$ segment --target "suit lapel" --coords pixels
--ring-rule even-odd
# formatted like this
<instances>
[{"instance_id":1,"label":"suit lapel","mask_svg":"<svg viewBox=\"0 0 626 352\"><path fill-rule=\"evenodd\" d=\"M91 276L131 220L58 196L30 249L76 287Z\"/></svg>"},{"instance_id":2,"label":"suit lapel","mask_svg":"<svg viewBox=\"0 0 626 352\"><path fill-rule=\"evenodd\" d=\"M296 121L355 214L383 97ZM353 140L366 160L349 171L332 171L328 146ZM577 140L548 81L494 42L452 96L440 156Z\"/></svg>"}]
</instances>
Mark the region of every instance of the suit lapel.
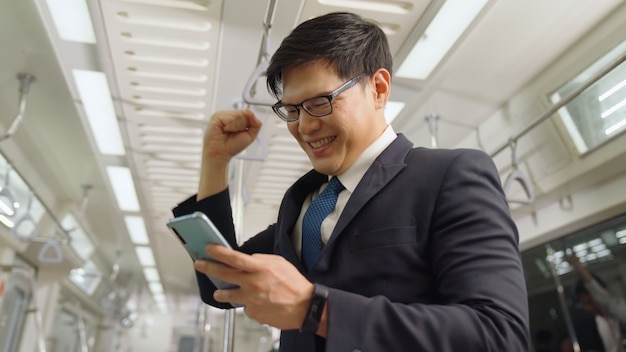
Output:
<instances>
[{"instance_id":1,"label":"suit lapel","mask_svg":"<svg viewBox=\"0 0 626 352\"><path fill-rule=\"evenodd\" d=\"M306 272L298 255L294 247L292 238L291 237L292 231L299 216L303 203L307 196L320 187L323 183L328 181L328 176L319 173L312 169L287 190L280 208L275 246L275 252L279 253L298 268L302 273Z\"/></svg>"},{"instance_id":2,"label":"suit lapel","mask_svg":"<svg viewBox=\"0 0 626 352\"><path fill-rule=\"evenodd\" d=\"M314 268L324 271L327 270L330 264L330 259L334 244L348 224L353 220L364 205L383 188L406 166L405 161L406 156L412 147L412 143L401 134L379 155L357 186L341 214L337 224L335 227L327 244L324 248L320 257Z\"/></svg>"}]
</instances>

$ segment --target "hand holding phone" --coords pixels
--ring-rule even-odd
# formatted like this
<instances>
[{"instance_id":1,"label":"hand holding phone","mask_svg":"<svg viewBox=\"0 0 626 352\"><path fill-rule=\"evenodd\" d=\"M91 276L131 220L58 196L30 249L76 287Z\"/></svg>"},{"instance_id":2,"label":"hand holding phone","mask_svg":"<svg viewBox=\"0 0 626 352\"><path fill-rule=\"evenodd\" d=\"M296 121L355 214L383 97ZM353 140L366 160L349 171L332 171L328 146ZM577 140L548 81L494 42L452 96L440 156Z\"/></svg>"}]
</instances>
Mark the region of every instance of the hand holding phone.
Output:
<instances>
[{"instance_id":1,"label":"hand holding phone","mask_svg":"<svg viewBox=\"0 0 626 352\"><path fill-rule=\"evenodd\" d=\"M207 216L199 211L194 213L173 218L168 221L167 225L179 239L194 261L199 259L217 261L206 254L205 246L209 244L215 244L222 245L228 248L232 248L219 231ZM237 288L238 286L228 282L206 275L218 289L224 289Z\"/></svg>"}]
</instances>

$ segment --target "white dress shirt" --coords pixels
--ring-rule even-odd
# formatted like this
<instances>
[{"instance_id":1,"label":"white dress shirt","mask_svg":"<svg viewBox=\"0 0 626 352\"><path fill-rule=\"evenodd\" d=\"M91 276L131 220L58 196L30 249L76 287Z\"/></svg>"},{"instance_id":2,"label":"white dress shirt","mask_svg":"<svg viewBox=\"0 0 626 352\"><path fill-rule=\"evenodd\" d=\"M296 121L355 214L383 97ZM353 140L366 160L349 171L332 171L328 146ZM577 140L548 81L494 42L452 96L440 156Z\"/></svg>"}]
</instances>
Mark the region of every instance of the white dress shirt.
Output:
<instances>
[{"instance_id":1,"label":"white dress shirt","mask_svg":"<svg viewBox=\"0 0 626 352\"><path fill-rule=\"evenodd\" d=\"M597 315L595 317L597 328L603 344L605 352L624 352L624 348L622 344L622 338L618 321L613 318L607 318Z\"/></svg>"}]
</instances>

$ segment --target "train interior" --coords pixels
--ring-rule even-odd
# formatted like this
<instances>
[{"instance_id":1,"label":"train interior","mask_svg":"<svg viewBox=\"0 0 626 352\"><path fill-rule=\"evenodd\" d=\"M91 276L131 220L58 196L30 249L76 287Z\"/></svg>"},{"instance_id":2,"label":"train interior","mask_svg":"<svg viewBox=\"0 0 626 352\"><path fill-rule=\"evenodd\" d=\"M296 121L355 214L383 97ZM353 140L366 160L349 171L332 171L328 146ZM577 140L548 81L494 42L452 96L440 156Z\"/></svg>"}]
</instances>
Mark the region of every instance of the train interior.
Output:
<instances>
[{"instance_id":1,"label":"train interior","mask_svg":"<svg viewBox=\"0 0 626 352\"><path fill-rule=\"evenodd\" d=\"M579 350L601 350L589 335L590 317L576 301L573 288L578 279L566 257L575 253L587 268L604 281L613 295L626 299L626 2L622 0L470 0L266 0L5 0L0 3L0 352L82 351L274 351L279 331L247 318L241 309L222 311L201 303L191 258L165 224L172 217L171 208L197 191L204 125L215 110L250 107L264 123L256 142L230 164L229 182L239 243L274 223L283 192L312 165L269 106L276 102L265 92L264 71L270 56L291 29L311 17L334 11L353 11L382 25L394 56L392 95L385 112L389 123L417 146L429 148L475 148L489 154L496 163L518 232L531 316L531 351L558 351L565 339L579 343Z\"/></svg>"}]
</instances>

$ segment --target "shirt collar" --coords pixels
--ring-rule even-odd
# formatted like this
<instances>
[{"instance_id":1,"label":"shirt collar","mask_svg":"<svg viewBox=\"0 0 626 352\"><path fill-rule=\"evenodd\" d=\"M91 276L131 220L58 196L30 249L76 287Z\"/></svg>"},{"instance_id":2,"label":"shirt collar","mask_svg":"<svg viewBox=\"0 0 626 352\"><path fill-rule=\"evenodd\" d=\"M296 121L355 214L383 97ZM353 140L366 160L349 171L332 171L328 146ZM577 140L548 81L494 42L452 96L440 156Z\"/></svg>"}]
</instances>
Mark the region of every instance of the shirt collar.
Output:
<instances>
[{"instance_id":1,"label":"shirt collar","mask_svg":"<svg viewBox=\"0 0 626 352\"><path fill-rule=\"evenodd\" d=\"M382 134L369 146L363 152L349 169L340 175L337 176L347 191L353 193L356 187L366 172L370 167L374 161L397 137L397 136L391 125L388 125Z\"/></svg>"}]
</instances>

